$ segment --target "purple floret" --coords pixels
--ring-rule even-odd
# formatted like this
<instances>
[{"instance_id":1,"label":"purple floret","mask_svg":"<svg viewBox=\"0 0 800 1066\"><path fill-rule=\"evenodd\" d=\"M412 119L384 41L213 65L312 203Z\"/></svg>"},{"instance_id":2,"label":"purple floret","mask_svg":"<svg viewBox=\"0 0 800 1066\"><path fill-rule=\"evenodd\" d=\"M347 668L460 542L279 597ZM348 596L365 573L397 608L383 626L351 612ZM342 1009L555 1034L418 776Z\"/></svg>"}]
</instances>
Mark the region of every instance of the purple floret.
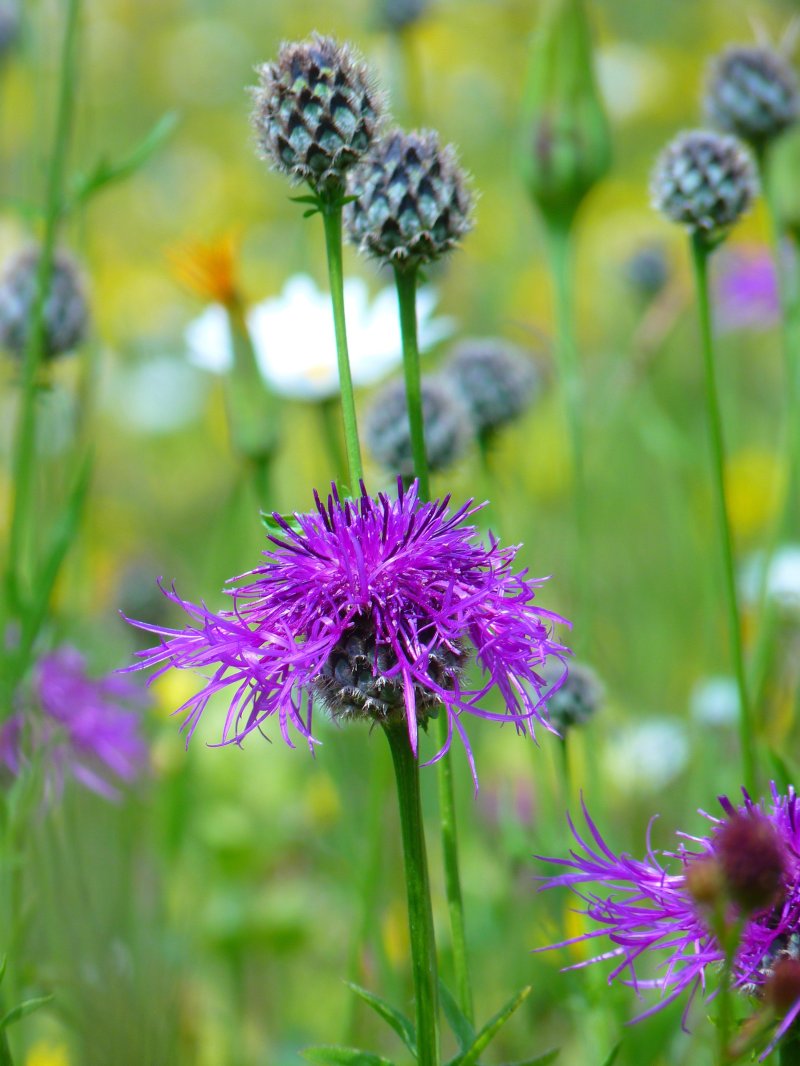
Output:
<instances>
[{"instance_id":1,"label":"purple floret","mask_svg":"<svg viewBox=\"0 0 800 1066\"><path fill-rule=\"evenodd\" d=\"M65 646L40 658L34 670L31 703L10 717L0 730L0 760L15 777L36 753L42 754L46 794L51 797L61 794L66 776L70 776L92 791L108 799L118 799L118 785L131 783L142 774L147 764L148 748L141 735L142 711L149 701L143 689L117 674L96 678L87 675L83 656L73 648Z\"/></svg>"},{"instance_id":2,"label":"purple floret","mask_svg":"<svg viewBox=\"0 0 800 1066\"><path fill-rule=\"evenodd\" d=\"M567 885L587 904L584 913L601 927L551 947L558 947L608 936L612 949L566 969L575 969L604 960L616 960L607 980L619 979L637 989L657 989L663 998L635 1019L645 1018L688 991L686 1013L697 990L704 987L709 966L713 974L724 962L724 952L687 887L686 869L700 858L718 857L716 843L720 829L737 810L726 796L719 799L725 815L720 819L700 811L713 825L709 835L700 838L678 833L691 846L681 843L677 852L654 852L650 846L648 829L647 860L638 861L623 853L617 857L607 845L583 804L583 811L590 837L582 836L570 818L569 825L578 847L570 851L570 859L545 859L564 868L566 872L543 879L542 890ZM743 788L744 803L737 809L740 814L764 818L773 826L785 856L785 878L779 903L744 918L743 930L733 966L733 983L738 989L759 995L779 959L796 956L800 947L800 814L797 795L791 786L787 795L780 795L773 783L771 802L754 803ZM800 998L781 1020L762 1058L767 1056L800 1013ZM641 978L637 968L654 965L656 976ZM597 892L577 888L594 883L604 886L605 891ZM661 864L658 855L673 860L673 872Z\"/></svg>"},{"instance_id":3,"label":"purple floret","mask_svg":"<svg viewBox=\"0 0 800 1066\"><path fill-rule=\"evenodd\" d=\"M287 520L275 514L283 535L270 537L266 564L234 581L243 582L229 591L233 609L216 612L182 600L172 587L164 593L194 620L182 631L137 622L133 623L165 638L160 646L140 653L139 668L158 666L157 676L172 667L209 670L204 687L178 710L187 712L183 725L190 739L210 699L221 690L229 693L229 708L222 727L221 743L237 743L275 717L285 742L293 747L291 728L313 746L312 707L314 695L331 707L330 690L340 665L347 680L343 698L355 699L364 716L379 721L398 715L405 721L412 750L417 753L418 727L434 709L445 708L450 728L447 744L432 762L448 749L454 728L464 742L474 774L475 768L461 716L464 712L488 719L513 722L533 735L533 720L546 721L542 698L549 690L538 669L550 655L563 658L567 650L552 638L553 624L564 620L534 605L534 594L542 581L511 570L517 548L482 543L467 519L479 509L469 502L450 514L450 496L440 501L420 502L415 484L392 499L388 495L368 496L362 484L359 498L341 501L335 487L325 503L315 493L316 511ZM473 688L463 675L462 661L469 643L485 678ZM480 704L495 686L501 692L506 710L493 712ZM347 659L349 645L354 645L352 665Z\"/></svg>"}]
</instances>

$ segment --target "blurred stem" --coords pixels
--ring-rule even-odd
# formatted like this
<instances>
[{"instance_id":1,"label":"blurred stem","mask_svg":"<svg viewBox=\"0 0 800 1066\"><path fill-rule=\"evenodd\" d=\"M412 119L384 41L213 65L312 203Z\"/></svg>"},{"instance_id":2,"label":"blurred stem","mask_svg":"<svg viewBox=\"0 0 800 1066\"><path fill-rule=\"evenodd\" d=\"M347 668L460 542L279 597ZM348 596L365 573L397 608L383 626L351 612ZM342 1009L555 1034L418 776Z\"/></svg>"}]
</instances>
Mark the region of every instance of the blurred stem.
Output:
<instances>
[{"instance_id":1,"label":"blurred stem","mask_svg":"<svg viewBox=\"0 0 800 1066\"><path fill-rule=\"evenodd\" d=\"M729 637L740 702L739 732L744 784L751 795L755 795L757 785L755 739L745 668L739 612L736 590L731 531L725 495L724 472L724 447L714 358L708 286L708 262L710 251L702 235L696 232L690 239L697 294L701 339L705 369L707 417L712 459L712 477L719 547L721 552L728 618Z\"/></svg>"},{"instance_id":2,"label":"blurred stem","mask_svg":"<svg viewBox=\"0 0 800 1066\"><path fill-rule=\"evenodd\" d=\"M421 391L421 380L417 333L416 302L417 268L405 269L395 266L395 280L397 290L403 354L403 364L410 430L414 475L418 482L420 499L426 500L430 498L430 490L428 466L424 435L424 426Z\"/></svg>"},{"instance_id":3,"label":"blurred stem","mask_svg":"<svg viewBox=\"0 0 800 1066\"><path fill-rule=\"evenodd\" d=\"M22 394L12 458L12 493L8 559L6 567L6 593L11 614L22 614L25 596L23 590L25 571L31 564L31 512L35 474L37 374L44 355L46 322L45 315L46 298L50 288L58 229L63 207L63 189L67 155L74 114L78 77L79 20L81 0L67 0L61 53L59 86L53 146L47 171L43 229L36 283L22 370ZM5 643L5 625L0 627L0 647ZM17 674L24 672L25 663L20 663Z\"/></svg>"},{"instance_id":4,"label":"blurred stem","mask_svg":"<svg viewBox=\"0 0 800 1066\"><path fill-rule=\"evenodd\" d=\"M418 126L424 122L424 105L422 83L422 72L417 53L415 33L413 27L407 27L393 34L401 59L401 83L406 99L407 125L411 127Z\"/></svg>"},{"instance_id":5,"label":"blurred stem","mask_svg":"<svg viewBox=\"0 0 800 1066\"><path fill-rule=\"evenodd\" d=\"M409 927L416 1006L417 1040L417 1066L440 1066L440 1047L437 962L419 782L419 762L411 748L407 729L403 723L384 725L394 765L402 834L409 918Z\"/></svg>"},{"instance_id":6,"label":"blurred stem","mask_svg":"<svg viewBox=\"0 0 800 1066\"><path fill-rule=\"evenodd\" d=\"M463 899L460 882L457 828L451 754L447 750L437 764L443 858L450 923L455 979L459 1004L464 1014L471 1022L474 1016L467 953ZM417 269L405 270L396 267L395 272L401 329L405 382L415 477L418 481L420 497L427 500L430 496L429 475L425 444L418 345L417 339L416 299ZM447 713L442 708L437 719L439 745L443 751L448 745L450 727Z\"/></svg>"},{"instance_id":7,"label":"blurred stem","mask_svg":"<svg viewBox=\"0 0 800 1066\"><path fill-rule=\"evenodd\" d=\"M340 197L321 198L321 212L324 226L330 289L334 321L343 425L351 491L356 492L363 475L352 380L347 344L344 301L342 244L342 206Z\"/></svg>"},{"instance_id":8,"label":"blurred stem","mask_svg":"<svg viewBox=\"0 0 800 1066\"><path fill-rule=\"evenodd\" d=\"M717 1038L717 1058L719 1066L727 1066L731 1061L730 1048L732 1033L732 968L741 933L742 923L741 919L731 923L726 920L724 903L720 903L713 923L718 940L725 953L718 991Z\"/></svg>"},{"instance_id":9,"label":"blurred stem","mask_svg":"<svg viewBox=\"0 0 800 1066\"><path fill-rule=\"evenodd\" d=\"M548 222L545 227L554 286L557 364L563 390L574 474L574 500L577 541L576 580L577 587L576 600L580 607L576 629L576 641L585 647L591 624L591 600L588 582L588 542L587 497L583 416L583 392L574 325L574 229L571 217L569 220Z\"/></svg>"},{"instance_id":10,"label":"blurred stem","mask_svg":"<svg viewBox=\"0 0 800 1066\"><path fill-rule=\"evenodd\" d=\"M336 481L343 481L347 475L347 461L342 447L341 430L341 424L339 415L339 402L337 396L320 400L314 405L318 415L324 438L326 442Z\"/></svg>"}]
</instances>

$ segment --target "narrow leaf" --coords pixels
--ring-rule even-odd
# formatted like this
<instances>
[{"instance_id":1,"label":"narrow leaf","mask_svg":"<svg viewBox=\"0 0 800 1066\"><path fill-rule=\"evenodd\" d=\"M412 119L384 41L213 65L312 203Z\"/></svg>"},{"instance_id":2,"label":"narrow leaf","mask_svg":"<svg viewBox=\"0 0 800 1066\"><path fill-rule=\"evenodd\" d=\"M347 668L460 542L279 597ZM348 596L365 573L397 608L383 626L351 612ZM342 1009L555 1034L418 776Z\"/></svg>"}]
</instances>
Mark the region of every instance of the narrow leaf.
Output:
<instances>
[{"instance_id":1,"label":"narrow leaf","mask_svg":"<svg viewBox=\"0 0 800 1066\"><path fill-rule=\"evenodd\" d=\"M0 984L1 984L5 975L7 966L7 956L4 954L0 960Z\"/></svg>"},{"instance_id":2,"label":"narrow leaf","mask_svg":"<svg viewBox=\"0 0 800 1066\"><path fill-rule=\"evenodd\" d=\"M0 1021L0 1032L4 1031L8 1027L52 1001L53 996L51 995L41 997L33 998L22 1003L8 1011Z\"/></svg>"},{"instance_id":3,"label":"narrow leaf","mask_svg":"<svg viewBox=\"0 0 800 1066\"><path fill-rule=\"evenodd\" d=\"M171 111L162 116L140 143L131 150L129 154L116 161L101 158L89 173L79 178L76 184L69 207L74 207L86 202L100 190L115 182L126 179L140 169L168 138L177 126L179 116L177 112Z\"/></svg>"},{"instance_id":4,"label":"narrow leaf","mask_svg":"<svg viewBox=\"0 0 800 1066\"><path fill-rule=\"evenodd\" d=\"M311 217L320 212L320 207L313 207L303 212L303 218L306 219Z\"/></svg>"},{"instance_id":5,"label":"narrow leaf","mask_svg":"<svg viewBox=\"0 0 800 1066\"><path fill-rule=\"evenodd\" d=\"M415 1026L406 1016L384 1000L358 985L347 981L348 986L366 1003L393 1029L413 1055L417 1055Z\"/></svg>"},{"instance_id":6,"label":"narrow leaf","mask_svg":"<svg viewBox=\"0 0 800 1066\"><path fill-rule=\"evenodd\" d=\"M395 1066L391 1061L381 1056L361 1050L338 1046L328 1046L320 1045L304 1049L301 1053L308 1061L326 1066Z\"/></svg>"},{"instance_id":7,"label":"narrow leaf","mask_svg":"<svg viewBox=\"0 0 800 1066\"><path fill-rule=\"evenodd\" d=\"M303 195L297 196L289 197L289 201L297 203L305 203L312 204L319 207L320 201L318 197L314 195Z\"/></svg>"},{"instance_id":8,"label":"narrow leaf","mask_svg":"<svg viewBox=\"0 0 800 1066\"><path fill-rule=\"evenodd\" d=\"M554 1062L560 1053L560 1048L551 1049L541 1054L529 1059L516 1061L512 1063L503 1064L505 1066L549 1066L550 1063Z\"/></svg>"},{"instance_id":9,"label":"narrow leaf","mask_svg":"<svg viewBox=\"0 0 800 1066\"><path fill-rule=\"evenodd\" d=\"M474 1042L462 1056L456 1060L459 1066L474 1066L478 1061L480 1055L531 992L531 987L527 986L517 994L498 1012L490 1020L479 1032Z\"/></svg>"},{"instance_id":10,"label":"narrow leaf","mask_svg":"<svg viewBox=\"0 0 800 1066\"><path fill-rule=\"evenodd\" d=\"M286 530L276 518L273 513L265 512L260 512L260 517L262 524L270 535L285 536ZM301 532L302 528L296 517L292 513L279 516L289 527L297 532Z\"/></svg>"},{"instance_id":11,"label":"narrow leaf","mask_svg":"<svg viewBox=\"0 0 800 1066\"><path fill-rule=\"evenodd\" d=\"M613 1048L602 1064L602 1066L613 1066L621 1049L623 1042L621 1039Z\"/></svg>"},{"instance_id":12,"label":"narrow leaf","mask_svg":"<svg viewBox=\"0 0 800 1066\"><path fill-rule=\"evenodd\" d=\"M466 1052L475 1041L476 1035L473 1025L464 1015L454 997L440 979L439 988L441 1004L446 1020L458 1043L461 1052Z\"/></svg>"}]
</instances>

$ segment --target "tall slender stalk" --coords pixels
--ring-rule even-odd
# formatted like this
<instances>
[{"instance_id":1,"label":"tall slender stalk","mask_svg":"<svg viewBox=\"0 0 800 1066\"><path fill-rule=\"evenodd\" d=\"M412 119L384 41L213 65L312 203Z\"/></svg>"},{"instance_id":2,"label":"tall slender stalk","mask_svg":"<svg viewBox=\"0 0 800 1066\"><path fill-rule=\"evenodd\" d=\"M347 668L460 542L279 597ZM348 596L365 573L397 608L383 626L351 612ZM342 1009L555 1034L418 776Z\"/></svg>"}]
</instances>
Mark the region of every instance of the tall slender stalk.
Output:
<instances>
[{"instance_id":1,"label":"tall slender stalk","mask_svg":"<svg viewBox=\"0 0 800 1066\"><path fill-rule=\"evenodd\" d=\"M48 164L44 211L44 221L34 298L22 369L22 394L13 446L12 465L12 492L9 543L5 572L5 591L8 608L12 616L20 616L24 610L26 597L31 591L25 587L27 576L35 582L35 566L32 556L32 505L36 462L37 376L44 355L46 299L50 288L57 237L63 209L63 192L67 155L73 123L78 79L79 21L82 0L67 0L61 54L58 94L53 146ZM24 667L22 662L14 672L17 677Z\"/></svg>"},{"instance_id":2,"label":"tall slender stalk","mask_svg":"<svg viewBox=\"0 0 800 1066\"><path fill-rule=\"evenodd\" d=\"M417 1066L440 1066L440 1046L437 963L419 782L419 761L410 746L407 730L402 723L384 726L391 752L396 780L403 843L413 975L415 991L417 1034Z\"/></svg>"},{"instance_id":3,"label":"tall slender stalk","mask_svg":"<svg viewBox=\"0 0 800 1066\"><path fill-rule=\"evenodd\" d=\"M451 754L447 752L438 762L438 778L441 832L446 891L450 921L453 959L457 995L462 1012L471 1021L474 1014L466 942L464 911L459 868L457 826ZM430 495L428 466L425 446L417 333L416 302L417 269L395 269L403 352L403 361L414 467L421 497L427 499ZM441 714L437 718L439 744L443 749L448 742L449 730L447 715Z\"/></svg>"},{"instance_id":4,"label":"tall slender stalk","mask_svg":"<svg viewBox=\"0 0 800 1066\"><path fill-rule=\"evenodd\" d=\"M576 629L576 637L585 644L591 621L591 600L588 582L588 519L583 408L583 392L574 323L574 238L572 220L547 223L546 229L554 287L556 335L556 354L559 374L563 390L573 469L575 521L577 540L576 578L577 590L576 599L580 606L580 624Z\"/></svg>"},{"instance_id":5,"label":"tall slender stalk","mask_svg":"<svg viewBox=\"0 0 800 1066\"><path fill-rule=\"evenodd\" d=\"M340 198L322 198L321 209L324 226L331 298L333 310L345 445L352 491L356 491L363 475L352 380L347 344L344 301L342 239L342 206Z\"/></svg>"},{"instance_id":6,"label":"tall slender stalk","mask_svg":"<svg viewBox=\"0 0 800 1066\"><path fill-rule=\"evenodd\" d=\"M731 651L740 701L739 731L744 783L750 794L755 795L757 783L755 737L745 667L739 610L736 589L731 530L726 501L724 479L724 447L715 368L708 285L708 260L710 251L702 235L695 233L690 240L697 293L701 340L705 370L707 416L712 463L712 477L719 548L721 553Z\"/></svg>"}]
</instances>

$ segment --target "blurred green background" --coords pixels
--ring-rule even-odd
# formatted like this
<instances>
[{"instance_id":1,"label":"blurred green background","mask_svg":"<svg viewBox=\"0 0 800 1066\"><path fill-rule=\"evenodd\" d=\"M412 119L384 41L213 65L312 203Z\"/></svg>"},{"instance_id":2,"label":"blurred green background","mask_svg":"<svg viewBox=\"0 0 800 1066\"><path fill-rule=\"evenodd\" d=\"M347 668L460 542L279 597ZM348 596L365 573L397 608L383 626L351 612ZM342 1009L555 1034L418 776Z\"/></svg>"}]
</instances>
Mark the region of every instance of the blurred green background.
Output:
<instances>
[{"instance_id":1,"label":"blurred green background","mask_svg":"<svg viewBox=\"0 0 800 1066\"><path fill-rule=\"evenodd\" d=\"M176 131L136 177L101 194L69 228L68 241L87 271L95 324L90 352L56 366L43 404L48 468L56 483L80 382L93 382L97 463L88 520L59 588L57 636L82 646L98 672L130 661L136 639L117 611L144 618L159 610L155 578L175 579L183 596L220 606L223 580L257 565L263 537L256 506L229 443L219 380L189 364L183 332L204 306L175 279L168 252L178 246L237 233L242 287L253 302L278 294L292 274L307 272L326 287L321 226L288 200L293 191L255 155L249 117L253 68L314 29L353 41L381 77L397 122L432 127L457 146L479 194L476 228L450 262L429 272L442 312L457 322L455 337L501 335L532 348L545 365L551 362L552 295L540 226L516 171L519 113L530 42L542 6L533 0L436 0L400 48L369 1L94 0L85 5L74 172L127 153L167 110L180 114ZM637 1008L634 993L605 987L603 972L557 973L581 954L528 952L581 929L563 896L536 897L537 854L561 855L568 846L563 811L576 806L578 786L613 846L642 855L647 821L660 811L653 843L670 848L675 828L700 829L695 809L738 789L735 727L692 717L689 698L700 680L727 672L724 618L715 556L698 346L684 235L649 208L647 182L654 155L676 131L700 124L699 96L707 57L728 43L751 41L755 24L777 39L797 5L730 0L590 1L599 79L613 129L614 168L581 209L578 256L578 332L586 384L593 618L590 659L608 688L607 707L574 744L576 795L563 795L555 740L542 731L540 746L484 721L469 722L482 788L475 797L463 754L455 752L466 908L479 1014L487 1017L524 983L534 992L485 1059L488 1064L562 1045L561 1063L601 1064ZM169 713L192 689L177 675L154 685L152 774L119 808L70 792L62 809L32 828L31 915L26 974L57 992L55 1006L19 1028L16 1048L30 1065L192 1063L202 1066L286 1066L308 1044L348 1038L397 1056L399 1049L343 984L349 975L398 1003L410 1003L409 959L398 833L381 737L321 722L317 756L251 737L243 750L210 748L218 733L211 707L188 752ZM552 386L532 411L498 440L489 484L474 453L433 484L436 492L493 499L487 518L535 575L551 575L540 602L570 618L576 597L569 455L559 391ZM776 330L765 328L720 334L721 374L738 558L762 545L778 499L783 466L778 455L781 367ZM25 4L22 42L0 73L0 258L34 233L53 116L60 3ZM335 473L310 406L286 400L272 509L304 511ZM698 1008L693 1038L681 1033L678 1009L624 1031L622 1064L711 1062L709 1027ZM789 626L774 666L769 729L773 744L790 753L797 742L784 699L798 634ZM632 253L653 243L662 246L670 276L667 289L650 301L634 291L624 272ZM449 979L448 936L437 842L434 770L424 772L443 974ZM371 824L382 825L367 943L355 953ZM728 242L751 249L767 241L760 204ZM6 456L16 394L13 367L3 368L1 442ZM344 268L378 292L389 280L347 248ZM404 73L410 56L419 79L411 94ZM387 479L372 465L373 489ZM446 344L425 358L435 366Z\"/></svg>"}]
</instances>

